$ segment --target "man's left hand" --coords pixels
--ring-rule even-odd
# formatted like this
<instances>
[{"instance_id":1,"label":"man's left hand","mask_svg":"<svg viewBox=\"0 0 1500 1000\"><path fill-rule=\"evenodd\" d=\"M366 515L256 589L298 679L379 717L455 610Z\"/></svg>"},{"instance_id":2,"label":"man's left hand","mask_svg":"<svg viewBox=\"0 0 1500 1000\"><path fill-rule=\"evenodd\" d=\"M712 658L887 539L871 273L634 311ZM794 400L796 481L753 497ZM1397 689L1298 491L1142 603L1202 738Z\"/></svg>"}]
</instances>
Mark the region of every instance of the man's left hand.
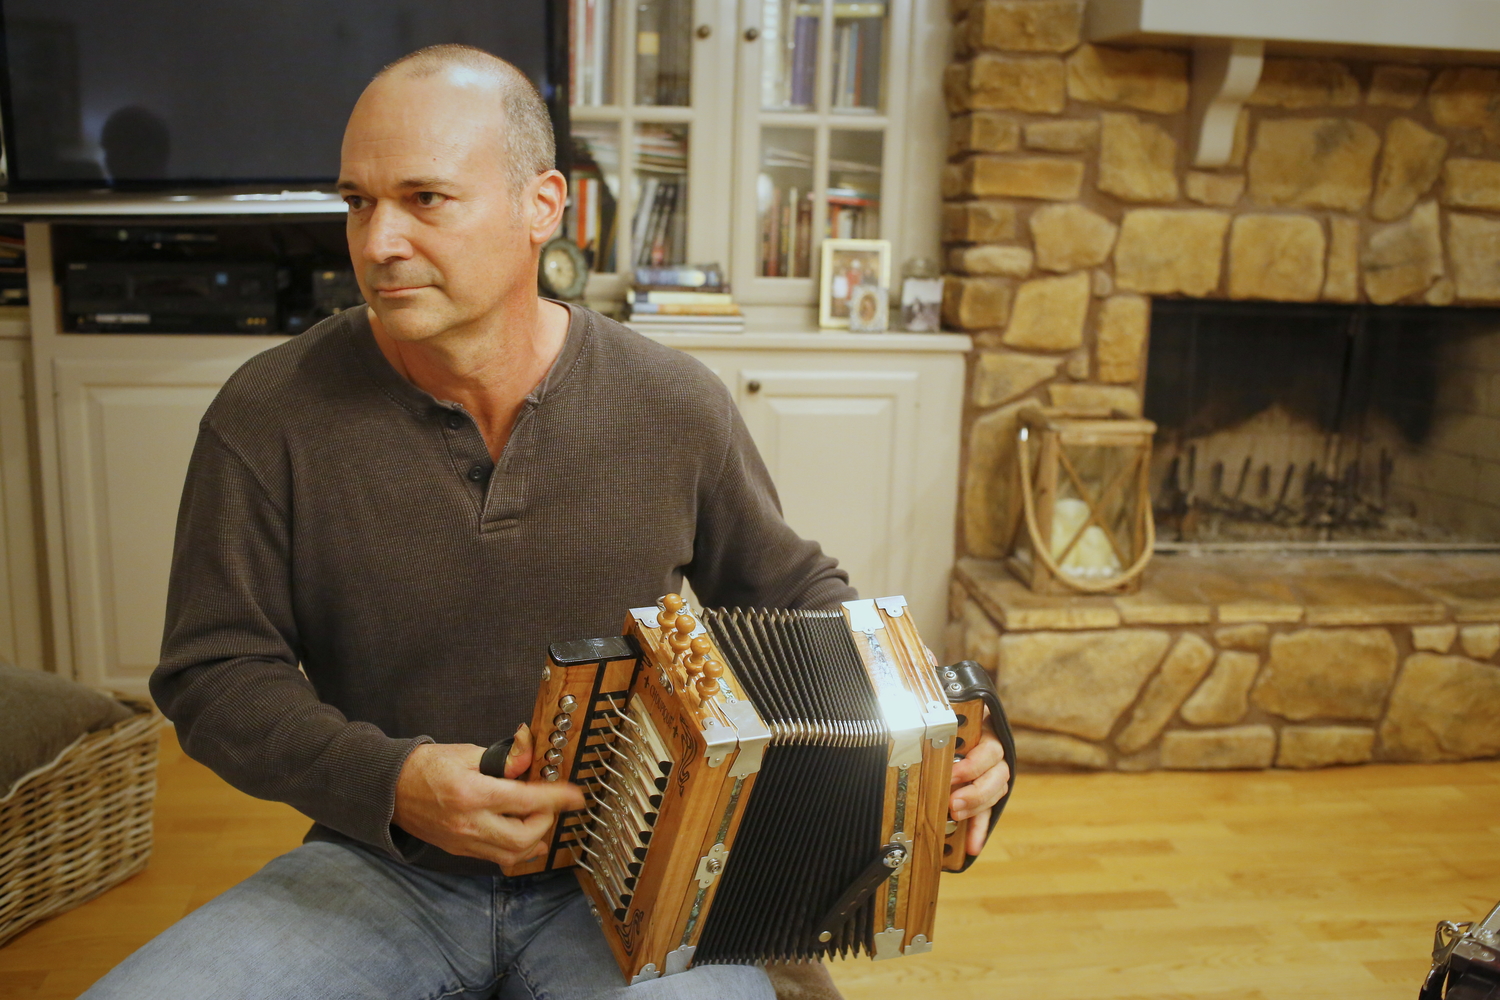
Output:
<instances>
[{"instance_id":1,"label":"man's left hand","mask_svg":"<svg viewBox=\"0 0 1500 1000\"><path fill-rule=\"evenodd\" d=\"M1010 768L999 740L994 733L986 711L986 720L979 739L966 755L953 766L950 814L956 820L971 819L966 845L967 855L978 855L985 844L991 810L1008 791Z\"/></svg>"}]
</instances>

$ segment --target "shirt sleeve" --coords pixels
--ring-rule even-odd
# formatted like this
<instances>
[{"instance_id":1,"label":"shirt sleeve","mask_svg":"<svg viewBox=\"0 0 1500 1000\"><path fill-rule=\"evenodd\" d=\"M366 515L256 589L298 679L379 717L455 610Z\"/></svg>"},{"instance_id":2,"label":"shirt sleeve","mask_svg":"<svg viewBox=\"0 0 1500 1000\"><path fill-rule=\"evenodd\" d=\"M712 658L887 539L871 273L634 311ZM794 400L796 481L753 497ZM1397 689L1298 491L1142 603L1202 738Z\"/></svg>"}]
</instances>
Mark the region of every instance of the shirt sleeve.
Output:
<instances>
[{"instance_id":1,"label":"shirt sleeve","mask_svg":"<svg viewBox=\"0 0 1500 1000\"><path fill-rule=\"evenodd\" d=\"M686 571L695 593L705 606L804 609L829 609L859 597L835 559L824 553L817 542L801 538L784 520L775 487L734 401L726 391L722 396L728 411L728 442L717 474L706 477L700 489L693 561Z\"/></svg>"},{"instance_id":2,"label":"shirt sleeve","mask_svg":"<svg viewBox=\"0 0 1500 1000\"><path fill-rule=\"evenodd\" d=\"M299 637L292 606L290 560L292 538L286 503L273 500L275 493L204 421L190 463L177 523L161 661L151 678L151 692L164 714L176 724L179 741L187 754L251 796L288 803L317 822L400 858L390 832L397 778L410 751L430 738L391 739L373 724L352 721L322 700L299 668Z\"/></svg>"}]
</instances>

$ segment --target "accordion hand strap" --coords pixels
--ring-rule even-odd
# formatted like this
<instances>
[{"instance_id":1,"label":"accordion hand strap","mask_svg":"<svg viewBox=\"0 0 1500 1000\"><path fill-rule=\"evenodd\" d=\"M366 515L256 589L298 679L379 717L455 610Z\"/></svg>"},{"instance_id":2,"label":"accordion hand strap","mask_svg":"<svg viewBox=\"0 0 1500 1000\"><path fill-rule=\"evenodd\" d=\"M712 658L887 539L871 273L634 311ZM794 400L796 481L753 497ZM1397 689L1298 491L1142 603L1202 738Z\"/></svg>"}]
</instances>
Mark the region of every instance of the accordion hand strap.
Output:
<instances>
[{"instance_id":1,"label":"accordion hand strap","mask_svg":"<svg viewBox=\"0 0 1500 1000\"><path fill-rule=\"evenodd\" d=\"M988 710L990 722L1001 744L1011 774L1006 793L990 811L988 837L1004 810L1013 791L1017 768L1014 738L993 680L980 664L971 660L965 660L943 669L957 674L957 682L950 681L945 689L950 702L955 703L980 699ZM960 871L967 870L978 855L967 855ZM954 682L960 686L955 690Z\"/></svg>"}]
</instances>

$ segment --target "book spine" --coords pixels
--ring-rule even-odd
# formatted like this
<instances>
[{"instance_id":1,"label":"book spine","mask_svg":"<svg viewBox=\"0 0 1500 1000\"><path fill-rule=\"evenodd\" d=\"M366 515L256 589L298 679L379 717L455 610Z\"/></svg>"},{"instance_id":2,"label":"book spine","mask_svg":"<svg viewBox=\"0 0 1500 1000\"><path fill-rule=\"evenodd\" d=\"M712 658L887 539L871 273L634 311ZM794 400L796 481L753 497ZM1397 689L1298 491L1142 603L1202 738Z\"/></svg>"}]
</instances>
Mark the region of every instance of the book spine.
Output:
<instances>
[{"instance_id":1,"label":"book spine","mask_svg":"<svg viewBox=\"0 0 1500 1000\"><path fill-rule=\"evenodd\" d=\"M638 267L649 265L648 228L652 213L655 209L656 193L658 182L655 177L642 178L638 192L638 197L631 229L633 245L633 264Z\"/></svg>"},{"instance_id":2,"label":"book spine","mask_svg":"<svg viewBox=\"0 0 1500 1000\"><path fill-rule=\"evenodd\" d=\"M786 193L786 204L781 205L781 273L788 277L792 274L792 248L796 242L796 187L790 187Z\"/></svg>"},{"instance_id":3,"label":"book spine","mask_svg":"<svg viewBox=\"0 0 1500 1000\"><path fill-rule=\"evenodd\" d=\"M793 37L793 54L791 72L791 105L798 107L811 107L814 102L813 93L815 84L817 43L820 18L812 16L800 16L796 18Z\"/></svg>"},{"instance_id":4,"label":"book spine","mask_svg":"<svg viewBox=\"0 0 1500 1000\"><path fill-rule=\"evenodd\" d=\"M632 313L681 316L740 316L739 307L733 303L725 304L692 304L639 302L632 305Z\"/></svg>"},{"instance_id":5,"label":"book spine","mask_svg":"<svg viewBox=\"0 0 1500 1000\"><path fill-rule=\"evenodd\" d=\"M811 193L800 201L798 208L798 247L797 258L794 264L794 276L803 277L810 276L811 239L812 229L812 208Z\"/></svg>"}]
</instances>

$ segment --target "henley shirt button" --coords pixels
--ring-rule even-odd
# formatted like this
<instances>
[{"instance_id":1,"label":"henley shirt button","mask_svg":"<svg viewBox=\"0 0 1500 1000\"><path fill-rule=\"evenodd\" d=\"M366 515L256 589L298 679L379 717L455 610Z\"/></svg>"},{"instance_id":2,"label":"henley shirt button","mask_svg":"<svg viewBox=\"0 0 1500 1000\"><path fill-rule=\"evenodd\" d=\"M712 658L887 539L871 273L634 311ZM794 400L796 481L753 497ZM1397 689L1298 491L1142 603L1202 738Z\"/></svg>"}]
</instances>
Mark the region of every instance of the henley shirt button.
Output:
<instances>
[{"instance_id":1,"label":"henley shirt button","mask_svg":"<svg viewBox=\"0 0 1500 1000\"><path fill-rule=\"evenodd\" d=\"M477 483L481 482L487 477L486 469L484 465L476 463L469 470L467 474L470 481Z\"/></svg>"},{"instance_id":2,"label":"henley shirt button","mask_svg":"<svg viewBox=\"0 0 1500 1000\"><path fill-rule=\"evenodd\" d=\"M446 423L448 428L454 430L460 429L463 425L463 418L460 414L454 413L450 413L446 418Z\"/></svg>"}]
</instances>

